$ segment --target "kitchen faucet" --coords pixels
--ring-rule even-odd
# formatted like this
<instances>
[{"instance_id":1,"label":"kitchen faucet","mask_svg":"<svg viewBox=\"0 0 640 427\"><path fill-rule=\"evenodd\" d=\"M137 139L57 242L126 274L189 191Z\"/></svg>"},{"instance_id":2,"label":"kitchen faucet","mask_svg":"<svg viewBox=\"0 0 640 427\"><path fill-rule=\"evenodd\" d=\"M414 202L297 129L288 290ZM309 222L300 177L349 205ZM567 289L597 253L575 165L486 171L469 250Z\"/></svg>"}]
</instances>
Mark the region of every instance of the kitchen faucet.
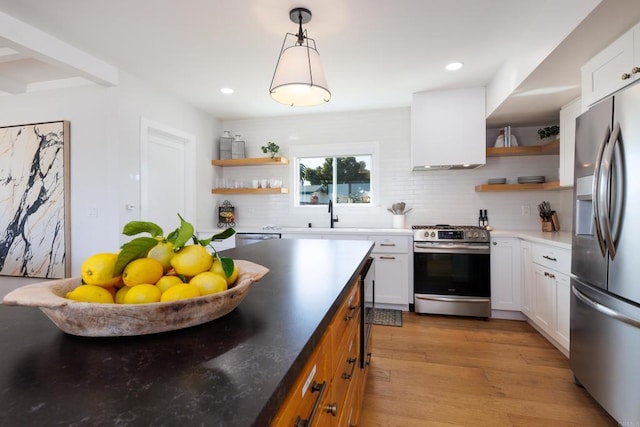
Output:
<instances>
[{"instance_id":1,"label":"kitchen faucet","mask_svg":"<svg viewBox=\"0 0 640 427\"><path fill-rule=\"evenodd\" d=\"M333 210L333 205L332 200L329 200L328 205L328 211L330 215L330 228L334 228L334 223L339 221L337 214L334 219Z\"/></svg>"}]
</instances>

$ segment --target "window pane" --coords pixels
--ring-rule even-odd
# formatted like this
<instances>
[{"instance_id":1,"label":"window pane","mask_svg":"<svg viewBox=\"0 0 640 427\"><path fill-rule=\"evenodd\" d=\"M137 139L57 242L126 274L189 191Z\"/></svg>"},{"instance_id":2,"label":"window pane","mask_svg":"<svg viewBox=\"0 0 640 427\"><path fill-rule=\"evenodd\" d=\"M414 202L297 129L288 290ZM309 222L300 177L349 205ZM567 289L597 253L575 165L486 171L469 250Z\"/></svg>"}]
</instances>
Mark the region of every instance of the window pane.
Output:
<instances>
[{"instance_id":1,"label":"window pane","mask_svg":"<svg viewBox=\"0 0 640 427\"><path fill-rule=\"evenodd\" d=\"M332 176L333 171L332 162L332 158L317 157L315 158L299 158L300 193L299 197L300 205L310 205L327 204L331 197L330 188L333 179Z\"/></svg>"},{"instance_id":2,"label":"window pane","mask_svg":"<svg viewBox=\"0 0 640 427\"><path fill-rule=\"evenodd\" d=\"M337 182L336 203L370 203L370 172L371 156L352 156L348 157L336 157L337 171L336 178Z\"/></svg>"}]
</instances>

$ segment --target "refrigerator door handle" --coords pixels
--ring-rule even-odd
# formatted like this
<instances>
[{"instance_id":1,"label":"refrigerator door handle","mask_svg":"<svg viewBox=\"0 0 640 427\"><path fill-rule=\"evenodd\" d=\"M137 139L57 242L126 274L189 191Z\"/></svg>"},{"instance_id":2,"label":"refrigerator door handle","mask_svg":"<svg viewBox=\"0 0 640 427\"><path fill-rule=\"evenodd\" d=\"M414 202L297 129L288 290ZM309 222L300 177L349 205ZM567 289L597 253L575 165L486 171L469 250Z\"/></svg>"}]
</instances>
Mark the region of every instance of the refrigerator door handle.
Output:
<instances>
[{"instance_id":1,"label":"refrigerator door handle","mask_svg":"<svg viewBox=\"0 0 640 427\"><path fill-rule=\"evenodd\" d=\"M607 316L623 322L640 329L640 320L638 320L616 311L593 300L580 291L574 286L571 287L572 291L575 296L581 301L590 307L599 312Z\"/></svg>"},{"instance_id":2,"label":"refrigerator door handle","mask_svg":"<svg viewBox=\"0 0 640 427\"><path fill-rule=\"evenodd\" d=\"M614 149L619 138L620 130L620 124L616 123L610 137L603 156L601 167L601 175L603 182L598 186L599 196L598 205L601 228L609 255L612 261L616 255L616 248L613 240L611 223L610 218L610 187Z\"/></svg>"},{"instance_id":3,"label":"refrigerator door handle","mask_svg":"<svg viewBox=\"0 0 640 427\"><path fill-rule=\"evenodd\" d=\"M594 167L594 171L592 187L593 216L596 234L596 239L599 245L602 255L606 257L606 247L604 241L600 217L599 195L600 189L601 165L603 158L603 154L610 138L611 130L608 125L606 131L598 150Z\"/></svg>"}]
</instances>

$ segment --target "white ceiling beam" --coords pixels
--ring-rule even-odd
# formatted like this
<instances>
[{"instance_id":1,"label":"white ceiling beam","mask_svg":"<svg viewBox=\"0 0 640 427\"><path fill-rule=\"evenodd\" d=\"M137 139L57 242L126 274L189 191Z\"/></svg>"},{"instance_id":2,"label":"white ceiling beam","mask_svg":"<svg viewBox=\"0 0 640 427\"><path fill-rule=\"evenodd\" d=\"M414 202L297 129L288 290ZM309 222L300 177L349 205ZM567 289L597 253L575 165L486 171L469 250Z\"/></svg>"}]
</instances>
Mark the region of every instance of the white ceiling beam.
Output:
<instances>
[{"instance_id":1,"label":"white ceiling beam","mask_svg":"<svg viewBox=\"0 0 640 427\"><path fill-rule=\"evenodd\" d=\"M27 89L27 84L7 78L0 75L0 91L2 91L11 94L20 94L25 93Z\"/></svg>"},{"instance_id":2,"label":"white ceiling beam","mask_svg":"<svg viewBox=\"0 0 640 427\"><path fill-rule=\"evenodd\" d=\"M22 53L26 53L34 58L51 65L65 69L69 72L87 79L103 86L118 86L118 69L111 65L95 57L36 28L22 22L0 11L0 36L1 44Z\"/></svg>"}]
</instances>

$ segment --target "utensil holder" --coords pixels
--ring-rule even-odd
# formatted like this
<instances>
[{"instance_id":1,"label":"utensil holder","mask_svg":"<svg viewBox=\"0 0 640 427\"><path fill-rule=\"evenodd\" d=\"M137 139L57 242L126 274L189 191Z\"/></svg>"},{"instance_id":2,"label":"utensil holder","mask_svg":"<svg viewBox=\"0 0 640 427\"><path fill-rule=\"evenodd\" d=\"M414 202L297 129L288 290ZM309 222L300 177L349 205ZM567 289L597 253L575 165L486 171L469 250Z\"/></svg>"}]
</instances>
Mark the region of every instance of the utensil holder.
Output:
<instances>
[{"instance_id":1,"label":"utensil holder","mask_svg":"<svg viewBox=\"0 0 640 427\"><path fill-rule=\"evenodd\" d=\"M560 229L559 220L556 212L552 211L551 215L548 220L541 218L541 227L543 232L549 232L560 231Z\"/></svg>"},{"instance_id":2,"label":"utensil holder","mask_svg":"<svg viewBox=\"0 0 640 427\"><path fill-rule=\"evenodd\" d=\"M396 229L404 229L405 227L405 215L393 215L393 228Z\"/></svg>"}]
</instances>

